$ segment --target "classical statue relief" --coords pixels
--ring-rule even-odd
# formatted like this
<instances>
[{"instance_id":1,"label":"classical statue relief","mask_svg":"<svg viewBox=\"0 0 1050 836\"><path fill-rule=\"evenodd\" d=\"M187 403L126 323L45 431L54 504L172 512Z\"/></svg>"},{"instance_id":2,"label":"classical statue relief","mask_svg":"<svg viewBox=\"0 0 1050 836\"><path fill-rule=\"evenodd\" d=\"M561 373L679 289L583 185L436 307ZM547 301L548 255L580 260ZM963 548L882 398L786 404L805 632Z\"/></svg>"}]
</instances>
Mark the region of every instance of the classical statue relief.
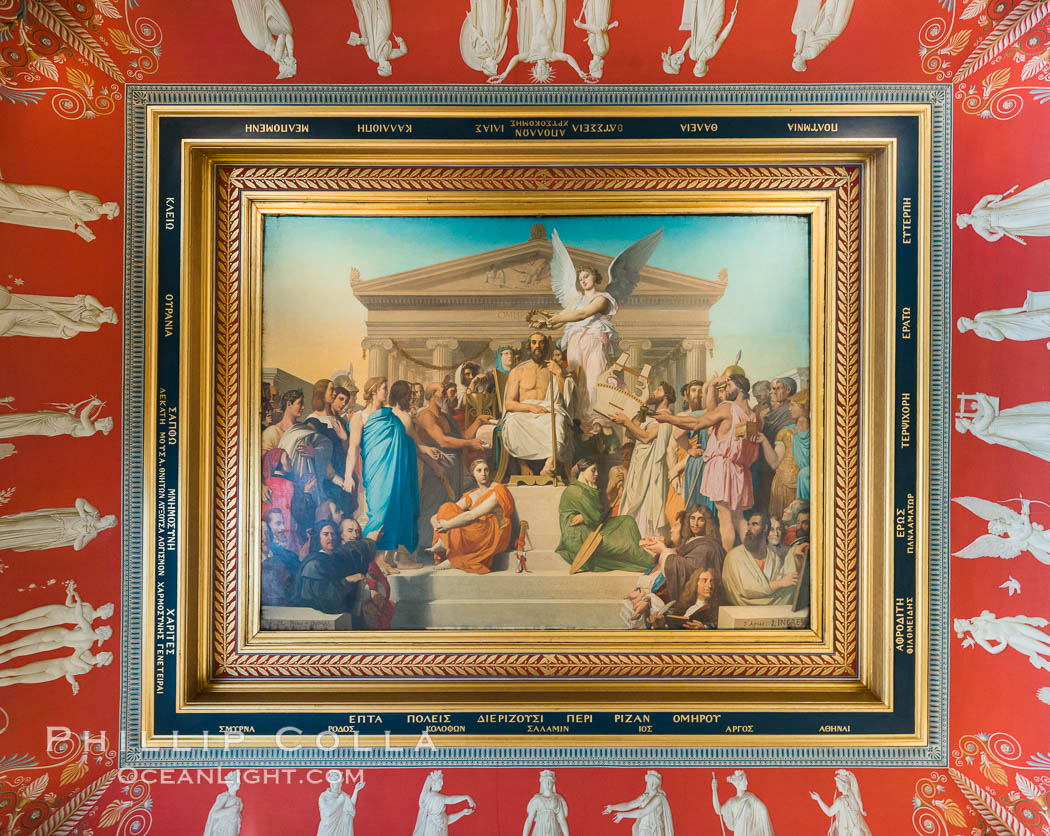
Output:
<instances>
[{"instance_id":1,"label":"classical statue relief","mask_svg":"<svg viewBox=\"0 0 1050 836\"><path fill-rule=\"evenodd\" d=\"M1000 445L1050 461L1050 402L1035 402L1004 409L999 407L999 398L982 393L959 395L960 408L956 415L955 424L956 430L962 433L969 433L989 444Z\"/></svg>"},{"instance_id":2,"label":"classical statue relief","mask_svg":"<svg viewBox=\"0 0 1050 836\"><path fill-rule=\"evenodd\" d=\"M240 770L234 770L226 775L223 780L228 789L218 795L208 815L203 836L238 836L241 828L241 812L243 808L243 801L237 794L240 784Z\"/></svg>"},{"instance_id":3,"label":"classical statue relief","mask_svg":"<svg viewBox=\"0 0 1050 836\"><path fill-rule=\"evenodd\" d=\"M982 338L993 341L1029 341L1050 339L1050 291L1029 291L1022 306L978 312L973 318L961 317L957 320L957 326L960 333L966 333L970 331ZM1050 350L1050 340L1045 345Z\"/></svg>"},{"instance_id":4,"label":"classical statue relief","mask_svg":"<svg viewBox=\"0 0 1050 836\"><path fill-rule=\"evenodd\" d=\"M353 836L353 825L356 814L356 804L359 793L365 786L365 781L358 781L355 785L352 795L345 793L342 789L344 780L342 771L332 769L327 772L325 777L329 784L328 788L318 796L318 806L320 815L317 836Z\"/></svg>"},{"instance_id":5,"label":"classical statue relief","mask_svg":"<svg viewBox=\"0 0 1050 836\"><path fill-rule=\"evenodd\" d=\"M0 336L24 336L69 339L80 333L97 331L105 324L115 324L119 320L115 311L112 307L102 305L95 297L85 294L70 297L15 294L0 286Z\"/></svg>"},{"instance_id":6,"label":"classical statue relief","mask_svg":"<svg viewBox=\"0 0 1050 836\"><path fill-rule=\"evenodd\" d=\"M86 630L92 630L94 620L99 619L106 620L113 616L115 609L114 604L108 603L96 608L81 600L73 581L67 581L65 586L67 595L64 603L40 606L16 615L0 618L0 638L14 632L22 632L42 630L67 624L72 624Z\"/></svg>"},{"instance_id":7,"label":"classical statue relief","mask_svg":"<svg viewBox=\"0 0 1050 836\"><path fill-rule=\"evenodd\" d=\"M726 779L735 788L735 794L723 802L719 802L717 778L713 777L711 782L714 809L721 819L722 824L736 836L774 836L772 822L766 805L748 790L748 783L745 771L738 769Z\"/></svg>"},{"instance_id":8,"label":"classical statue relief","mask_svg":"<svg viewBox=\"0 0 1050 836\"><path fill-rule=\"evenodd\" d=\"M238 23L243 34L252 46L268 55L279 67L277 79L293 77L297 71L297 63L294 55L293 28L286 10L281 0L232 0Z\"/></svg>"},{"instance_id":9,"label":"classical statue relief","mask_svg":"<svg viewBox=\"0 0 1050 836\"><path fill-rule=\"evenodd\" d=\"M585 83L595 80L582 70L576 60L565 51L565 31L567 8L567 0L517 0L517 42L518 52L513 56L503 72L488 78L489 83L501 83L519 62L533 64L529 74L534 82L549 83L554 77L553 63L564 60Z\"/></svg>"},{"instance_id":10,"label":"classical statue relief","mask_svg":"<svg viewBox=\"0 0 1050 836\"><path fill-rule=\"evenodd\" d=\"M60 409L22 413L16 412L6 413L0 412L0 438L10 438L22 436L52 436L68 435L74 437L88 437L100 432L107 436L113 427L113 417L101 417L106 403L94 396L77 403L62 404L52 403ZM10 399L0 399L0 405L10 406Z\"/></svg>"},{"instance_id":11,"label":"classical statue relief","mask_svg":"<svg viewBox=\"0 0 1050 836\"><path fill-rule=\"evenodd\" d=\"M352 32L347 42L351 46L364 46L368 58L377 64L377 74L386 77L392 75L392 67L390 62L407 54L408 49L403 39L392 34L392 18L390 0L351 0L358 22L360 33ZM391 42L391 38L397 43L395 48Z\"/></svg>"},{"instance_id":12,"label":"classical statue relief","mask_svg":"<svg viewBox=\"0 0 1050 836\"><path fill-rule=\"evenodd\" d=\"M73 508L46 508L4 516L0 516L0 550L9 549L16 551L40 550L71 546L79 552L102 531L117 525L116 515L101 515L98 509L82 498L78 498Z\"/></svg>"},{"instance_id":13,"label":"classical statue relief","mask_svg":"<svg viewBox=\"0 0 1050 836\"><path fill-rule=\"evenodd\" d=\"M998 617L992 612L985 610L977 617L969 619L954 619L954 628L958 638L963 639L962 647L978 646L995 656L1010 648L1024 655L1035 668L1050 671L1050 635L1036 628L1048 626L1046 618L1036 618L1020 615L1009 617Z\"/></svg>"},{"instance_id":14,"label":"classical statue relief","mask_svg":"<svg viewBox=\"0 0 1050 836\"><path fill-rule=\"evenodd\" d=\"M526 819L522 836L569 836L568 815L568 807L564 798L556 792L554 771L548 769L540 772L540 789L528 802Z\"/></svg>"},{"instance_id":15,"label":"classical statue relief","mask_svg":"<svg viewBox=\"0 0 1050 836\"><path fill-rule=\"evenodd\" d=\"M854 773L845 769L838 769L835 773L835 782L836 794L830 805L826 805L818 793L810 791L810 797L817 802L821 809L831 820L830 834L834 836L871 836L871 831L865 820L866 815L860 795L858 782Z\"/></svg>"},{"instance_id":16,"label":"classical statue relief","mask_svg":"<svg viewBox=\"0 0 1050 836\"><path fill-rule=\"evenodd\" d=\"M92 241L97 236L87 224L105 217L111 219L119 215L119 205L115 202L102 202L98 197L79 190L68 190L60 187L36 185L24 185L0 181L0 223L9 223L41 228L72 231L86 241Z\"/></svg>"},{"instance_id":17,"label":"classical statue relief","mask_svg":"<svg viewBox=\"0 0 1050 836\"><path fill-rule=\"evenodd\" d=\"M662 789L662 775L654 770L649 770L645 777L646 784L644 792L633 800L617 804L607 805L603 811L603 815L613 815L613 822L617 824L628 819L634 820L632 834L650 834L654 836L673 836L674 828L671 810L665 793Z\"/></svg>"},{"instance_id":18,"label":"classical statue relief","mask_svg":"<svg viewBox=\"0 0 1050 836\"><path fill-rule=\"evenodd\" d=\"M107 651L94 654L88 651L79 651L70 656L34 662L15 668L0 668L0 687L23 684L39 684L64 678L69 683L75 696L81 690L76 678L88 673L98 667L105 667L113 662L113 654Z\"/></svg>"},{"instance_id":19,"label":"classical statue relief","mask_svg":"<svg viewBox=\"0 0 1050 836\"><path fill-rule=\"evenodd\" d=\"M1050 566L1050 534L1040 523L1033 523L1030 511L1033 501L1043 506L1047 503L1020 498L1012 499L1006 502L1021 502L1020 511L1015 511L1005 505L973 497L961 497L952 500L986 521L988 533L980 536L953 555L964 558L993 557L1012 559L1026 551L1042 563Z\"/></svg>"},{"instance_id":20,"label":"classical statue relief","mask_svg":"<svg viewBox=\"0 0 1050 836\"><path fill-rule=\"evenodd\" d=\"M737 15L739 3L735 4L728 21L725 21L725 0L685 0L681 25L679 29L690 33L682 47L675 53L670 46L661 54L663 71L673 75L680 71L687 55L694 63L693 74L697 77L702 77L708 73L708 62L718 53L733 27Z\"/></svg>"},{"instance_id":21,"label":"classical statue relief","mask_svg":"<svg viewBox=\"0 0 1050 836\"><path fill-rule=\"evenodd\" d=\"M1050 180L1043 180L1015 194L1018 186L1014 186L1002 194L991 194L983 196L969 213L961 213L956 216L957 226L962 230L968 226L988 242L995 242L1005 237L1023 245L1027 244L1026 238L1050 236Z\"/></svg>"},{"instance_id":22,"label":"classical statue relief","mask_svg":"<svg viewBox=\"0 0 1050 836\"><path fill-rule=\"evenodd\" d=\"M575 26L585 31L587 43L592 55L589 70L590 77L600 80L604 71L604 60L610 48L609 31L619 26L619 21L611 21L612 0L583 0L580 14L574 22Z\"/></svg>"},{"instance_id":23,"label":"classical statue relief","mask_svg":"<svg viewBox=\"0 0 1050 836\"><path fill-rule=\"evenodd\" d=\"M498 72L498 64L502 59L506 52L511 21L511 0L470 0L470 8L462 25L460 35L460 51L464 61L470 68L484 73L488 76L495 76Z\"/></svg>"},{"instance_id":24,"label":"classical statue relief","mask_svg":"<svg viewBox=\"0 0 1050 836\"><path fill-rule=\"evenodd\" d=\"M796 35L795 49L791 67L798 72L805 72L807 68L807 61L815 59L834 40L843 32L851 16L854 0L797 0L797 7L791 26L792 33Z\"/></svg>"}]
</instances>

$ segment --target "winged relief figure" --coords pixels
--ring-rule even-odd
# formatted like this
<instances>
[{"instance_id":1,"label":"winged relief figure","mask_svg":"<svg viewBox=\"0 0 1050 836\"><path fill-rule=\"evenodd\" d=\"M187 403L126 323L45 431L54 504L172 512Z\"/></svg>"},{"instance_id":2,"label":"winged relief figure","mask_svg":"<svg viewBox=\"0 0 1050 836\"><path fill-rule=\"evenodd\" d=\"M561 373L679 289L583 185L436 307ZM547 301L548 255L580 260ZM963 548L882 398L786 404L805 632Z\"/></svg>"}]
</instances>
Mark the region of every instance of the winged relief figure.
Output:
<instances>
[{"instance_id":1,"label":"winged relief figure","mask_svg":"<svg viewBox=\"0 0 1050 836\"><path fill-rule=\"evenodd\" d=\"M621 305L626 303L637 286L642 270L660 242L663 232L663 227L626 248L614 258L609 268L608 284L605 290L599 289L606 279L595 265L574 265L565 246L555 229L552 233L551 284L553 293L563 308L559 313L543 314L535 326L550 329L565 326L561 345L566 355L569 372L577 375L574 413L586 433L591 434L609 421L592 410L596 387L605 374L619 337L611 321Z\"/></svg>"},{"instance_id":2,"label":"winged relief figure","mask_svg":"<svg viewBox=\"0 0 1050 836\"><path fill-rule=\"evenodd\" d=\"M1021 508L1020 513L1004 505L974 497L963 497L952 500L988 522L988 533L978 537L954 555L962 558L995 557L1003 559L1013 559L1026 550L1042 563L1050 565L1050 534L1042 525L1032 522L1030 514L1031 500L1020 498Z\"/></svg>"}]
</instances>

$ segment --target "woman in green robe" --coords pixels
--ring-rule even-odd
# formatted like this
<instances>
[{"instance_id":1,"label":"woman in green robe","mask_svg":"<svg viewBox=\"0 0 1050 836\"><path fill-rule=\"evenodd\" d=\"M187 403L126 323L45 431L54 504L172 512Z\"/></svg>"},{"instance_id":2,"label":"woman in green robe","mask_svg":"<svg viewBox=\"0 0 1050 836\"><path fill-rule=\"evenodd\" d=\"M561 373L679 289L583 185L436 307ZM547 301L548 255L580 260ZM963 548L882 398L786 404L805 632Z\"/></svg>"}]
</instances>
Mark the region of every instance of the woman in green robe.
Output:
<instances>
[{"instance_id":1,"label":"woman in green robe","mask_svg":"<svg viewBox=\"0 0 1050 836\"><path fill-rule=\"evenodd\" d=\"M559 506L561 539L556 551L570 565L586 539L601 523L603 512L597 484L597 465L593 459L585 458L577 462L578 478L563 491ZM636 520L630 516L617 516L608 518L601 530L601 541L589 559L579 571L604 571L619 570L644 572L652 563L652 556L639 545L641 538Z\"/></svg>"}]
</instances>

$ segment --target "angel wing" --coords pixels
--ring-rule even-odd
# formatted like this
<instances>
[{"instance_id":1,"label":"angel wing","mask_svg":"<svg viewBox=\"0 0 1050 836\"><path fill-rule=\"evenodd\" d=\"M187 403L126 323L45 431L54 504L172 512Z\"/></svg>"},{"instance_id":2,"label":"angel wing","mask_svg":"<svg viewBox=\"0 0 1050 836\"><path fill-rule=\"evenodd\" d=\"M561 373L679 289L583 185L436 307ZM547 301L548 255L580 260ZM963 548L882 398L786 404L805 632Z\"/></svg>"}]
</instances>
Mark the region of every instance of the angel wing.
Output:
<instances>
[{"instance_id":1,"label":"angel wing","mask_svg":"<svg viewBox=\"0 0 1050 836\"><path fill-rule=\"evenodd\" d=\"M607 291L621 305L627 302L638 283L641 271L649 259L662 238L663 226L655 232L624 249L613 261L609 268L610 280Z\"/></svg>"},{"instance_id":2,"label":"angel wing","mask_svg":"<svg viewBox=\"0 0 1050 836\"><path fill-rule=\"evenodd\" d=\"M576 301L579 295L576 289L576 270L567 251L555 228L552 232L551 284L553 292L563 309L571 307Z\"/></svg>"},{"instance_id":3,"label":"angel wing","mask_svg":"<svg viewBox=\"0 0 1050 836\"><path fill-rule=\"evenodd\" d=\"M990 534L985 534L978 537L971 543L959 551L954 553L955 556L967 559L983 557L995 557L1005 559L1010 559L1019 556L1024 549L1016 541Z\"/></svg>"},{"instance_id":4,"label":"angel wing","mask_svg":"<svg viewBox=\"0 0 1050 836\"><path fill-rule=\"evenodd\" d=\"M1011 524L1022 521L1021 516L1009 507L975 497L961 497L952 500L961 505L974 514L986 521L1001 519Z\"/></svg>"}]
</instances>

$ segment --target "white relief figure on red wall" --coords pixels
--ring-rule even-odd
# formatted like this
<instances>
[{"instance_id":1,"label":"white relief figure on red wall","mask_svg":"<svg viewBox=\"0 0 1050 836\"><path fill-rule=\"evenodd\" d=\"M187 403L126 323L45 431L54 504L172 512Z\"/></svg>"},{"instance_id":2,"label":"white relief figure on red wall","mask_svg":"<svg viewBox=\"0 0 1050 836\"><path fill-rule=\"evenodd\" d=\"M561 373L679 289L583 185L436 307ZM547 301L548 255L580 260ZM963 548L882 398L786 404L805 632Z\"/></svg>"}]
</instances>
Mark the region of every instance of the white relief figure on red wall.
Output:
<instances>
[{"instance_id":1,"label":"white relief figure on red wall","mask_svg":"<svg viewBox=\"0 0 1050 836\"><path fill-rule=\"evenodd\" d=\"M871 836L871 831L865 820L866 815L861 798L856 777L850 770L838 769L835 774L836 797L827 806L817 792L810 792L810 797L817 802L824 814L831 819L831 826L828 833L834 836Z\"/></svg>"},{"instance_id":2,"label":"white relief figure on red wall","mask_svg":"<svg viewBox=\"0 0 1050 836\"><path fill-rule=\"evenodd\" d=\"M1002 194L989 194L982 197L969 213L957 214L956 221L959 228L964 229L969 226L986 241L995 242L1005 237L1023 245L1027 243L1025 238L1050 236L1050 180L1044 180L1016 193L1017 185Z\"/></svg>"},{"instance_id":3,"label":"white relief figure on red wall","mask_svg":"<svg viewBox=\"0 0 1050 836\"><path fill-rule=\"evenodd\" d=\"M57 409L48 409L31 412L0 412L0 438L11 438L23 436L53 436L68 435L74 437L89 437L100 432L107 436L113 429L113 417L101 415L106 403L93 396L80 402L64 404L52 403ZM1 398L0 405L13 409L10 398Z\"/></svg>"},{"instance_id":4,"label":"white relief figure on red wall","mask_svg":"<svg viewBox=\"0 0 1050 836\"><path fill-rule=\"evenodd\" d=\"M498 73L498 64L505 55L508 44L508 36L511 23L511 0L471 0L470 6L460 31L460 52L465 63L472 69L480 71L492 77Z\"/></svg>"},{"instance_id":5,"label":"white relief figure on red wall","mask_svg":"<svg viewBox=\"0 0 1050 836\"><path fill-rule=\"evenodd\" d=\"M446 795L441 792L444 786L442 770L437 770L428 774L419 797L417 819L411 836L447 836L449 826L465 816L471 815L475 810L476 804L470 795ZM450 814L445 810L449 806L464 802L469 806Z\"/></svg>"},{"instance_id":6,"label":"white relief figure on red wall","mask_svg":"<svg viewBox=\"0 0 1050 836\"><path fill-rule=\"evenodd\" d=\"M117 517L113 515L101 515L97 508L82 498L78 498L73 508L46 508L0 517L0 550L7 549L18 551L41 550L69 546L80 551L101 532L117 525Z\"/></svg>"},{"instance_id":7,"label":"white relief figure on red wall","mask_svg":"<svg viewBox=\"0 0 1050 836\"><path fill-rule=\"evenodd\" d=\"M344 776L340 770L332 769L324 775L330 786L319 795L318 802L320 820L316 836L353 836L353 826L356 813L356 804L359 793L366 786L363 780L356 781L352 795L343 791Z\"/></svg>"},{"instance_id":8,"label":"white relief figure on red wall","mask_svg":"<svg viewBox=\"0 0 1050 836\"><path fill-rule=\"evenodd\" d=\"M503 72L488 79L489 83L501 83L519 62L533 64L529 74L534 82L549 83L554 77L553 63L564 60L586 83L594 80L583 71L575 59L564 50L567 7L567 0L518 0L517 13L517 43L518 51L512 58Z\"/></svg>"},{"instance_id":9,"label":"white relief figure on red wall","mask_svg":"<svg viewBox=\"0 0 1050 836\"><path fill-rule=\"evenodd\" d=\"M792 68L799 72L806 72L807 62L814 59L824 51L831 42L841 35L849 21L852 11L854 0L797 0L797 7L791 26L791 31L796 37Z\"/></svg>"},{"instance_id":10,"label":"white relief figure on red wall","mask_svg":"<svg viewBox=\"0 0 1050 836\"><path fill-rule=\"evenodd\" d=\"M13 632L23 632L39 630L70 624L91 628L96 619L106 620L113 616L115 608L111 602L96 608L81 599L72 580L65 583L66 597L64 603L39 606L16 615L0 618L0 636L5 636Z\"/></svg>"},{"instance_id":11,"label":"white relief figure on red wall","mask_svg":"<svg viewBox=\"0 0 1050 836\"><path fill-rule=\"evenodd\" d=\"M243 808L243 800L236 794L241 782L239 769L226 774L223 779L227 789L218 795L209 812L203 836L238 836L241 828L241 815Z\"/></svg>"},{"instance_id":12,"label":"white relief figure on red wall","mask_svg":"<svg viewBox=\"0 0 1050 836\"><path fill-rule=\"evenodd\" d=\"M1031 505L1035 502L1041 505L1047 504L1034 500L1017 498L1004 501L1022 503L1018 512L1005 505L974 497L961 497L953 500L987 522L987 532L953 555L966 559L982 557L995 557L1003 559L1012 559L1027 551L1042 563L1050 565L1050 533L1040 524L1031 520Z\"/></svg>"},{"instance_id":13,"label":"white relief figure on red wall","mask_svg":"<svg viewBox=\"0 0 1050 836\"><path fill-rule=\"evenodd\" d=\"M105 324L116 324L119 318L114 308L103 305L96 297L86 294L79 294L74 297L15 294L0 286L0 336L24 336L69 339L80 333L97 331Z\"/></svg>"},{"instance_id":14,"label":"white relief figure on red wall","mask_svg":"<svg viewBox=\"0 0 1050 836\"><path fill-rule=\"evenodd\" d=\"M592 56L589 66L589 75L596 80L602 77L604 70L604 61L610 47L609 30L619 26L619 21L612 21L612 0L583 0L580 14L574 22L575 26L586 32L586 40Z\"/></svg>"},{"instance_id":15,"label":"white relief figure on red wall","mask_svg":"<svg viewBox=\"0 0 1050 836\"><path fill-rule=\"evenodd\" d=\"M96 237L88 222L99 221L102 217L113 219L120 213L119 204L115 202L102 202L97 196L81 191L52 186L18 184L0 181L0 223L9 223L39 228L63 230L73 232L86 241L92 241Z\"/></svg>"},{"instance_id":16,"label":"white relief figure on red wall","mask_svg":"<svg viewBox=\"0 0 1050 836\"><path fill-rule=\"evenodd\" d=\"M960 408L955 417L955 429L962 433L969 433L989 444L1000 445L1050 461L1050 402L1035 402L1004 409L999 407L999 398L982 393L959 395Z\"/></svg>"},{"instance_id":17,"label":"white relief figure on red wall","mask_svg":"<svg viewBox=\"0 0 1050 836\"><path fill-rule=\"evenodd\" d=\"M713 777L711 782L714 809L721 819L721 824L736 836L775 836L768 809L764 803L748 790L748 781L744 770L737 769L726 780L735 788L735 794L723 802L719 802L717 778Z\"/></svg>"},{"instance_id":18,"label":"white relief figure on red wall","mask_svg":"<svg viewBox=\"0 0 1050 836\"><path fill-rule=\"evenodd\" d=\"M1021 615L998 617L992 612L986 610L973 619L954 619L954 629L958 638L962 639L962 646L967 648L977 646L996 656L1009 648L1025 656L1036 669L1050 670L1050 635L1038 628L1048 626L1048 619Z\"/></svg>"},{"instance_id":19,"label":"white relief figure on red wall","mask_svg":"<svg viewBox=\"0 0 1050 836\"><path fill-rule=\"evenodd\" d=\"M528 802L526 819L523 830L523 836L569 836L568 818L568 806L563 796L556 792L554 770L545 769L540 772L540 790Z\"/></svg>"},{"instance_id":20,"label":"white relief figure on red wall","mask_svg":"<svg viewBox=\"0 0 1050 836\"><path fill-rule=\"evenodd\" d=\"M708 62L716 56L733 27L738 11L738 2L734 7L727 22L725 18L725 0L685 0L682 19L679 29L690 33L682 47L675 53L670 46L661 55L664 72L673 75L680 71L687 55L694 62L693 75L699 78L705 76L709 69Z\"/></svg>"},{"instance_id":21,"label":"white relief figure on red wall","mask_svg":"<svg viewBox=\"0 0 1050 836\"><path fill-rule=\"evenodd\" d=\"M1029 291L1023 305L1018 307L981 311L971 318L961 316L956 323L961 334L972 331L979 337L993 341L1029 341L1050 339L1050 291ZM1050 341L1045 344L1050 349Z\"/></svg>"},{"instance_id":22,"label":"white relief figure on red wall","mask_svg":"<svg viewBox=\"0 0 1050 836\"><path fill-rule=\"evenodd\" d=\"M407 54L408 50L404 39L392 34L392 14L389 0L352 0L360 32L351 32L347 43L352 46L364 46L369 59L377 64L377 73L386 78L392 74L392 67L390 62ZM396 49L391 40L397 43Z\"/></svg>"},{"instance_id":23,"label":"white relief figure on red wall","mask_svg":"<svg viewBox=\"0 0 1050 836\"><path fill-rule=\"evenodd\" d=\"M672 813L665 793L662 788L662 775L654 770L649 770L645 777L646 785L645 790L639 797L623 803L607 805L603 811L603 815L612 815L615 825L625 820L634 819L632 834L644 833L653 836L673 836L674 830Z\"/></svg>"},{"instance_id":24,"label":"white relief figure on red wall","mask_svg":"<svg viewBox=\"0 0 1050 836\"><path fill-rule=\"evenodd\" d=\"M89 673L97 667L105 667L113 662L113 654L107 650L93 655L90 651L79 651L69 656L34 662L15 668L0 668L0 687L23 684L39 684L64 679L70 684L74 695L79 693L80 687L76 677Z\"/></svg>"},{"instance_id":25,"label":"white relief figure on red wall","mask_svg":"<svg viewBox=\"0 0 1050 836\"><path fill-rule=\"evenodd\" d=\"M280 68L276 79L284 79L294 76L297 71L297 62L294 56L293 28L287 12L281 0L232 0L238 23L243 34L252 46L268 55Z\"/></svg>"}]
</instances>

